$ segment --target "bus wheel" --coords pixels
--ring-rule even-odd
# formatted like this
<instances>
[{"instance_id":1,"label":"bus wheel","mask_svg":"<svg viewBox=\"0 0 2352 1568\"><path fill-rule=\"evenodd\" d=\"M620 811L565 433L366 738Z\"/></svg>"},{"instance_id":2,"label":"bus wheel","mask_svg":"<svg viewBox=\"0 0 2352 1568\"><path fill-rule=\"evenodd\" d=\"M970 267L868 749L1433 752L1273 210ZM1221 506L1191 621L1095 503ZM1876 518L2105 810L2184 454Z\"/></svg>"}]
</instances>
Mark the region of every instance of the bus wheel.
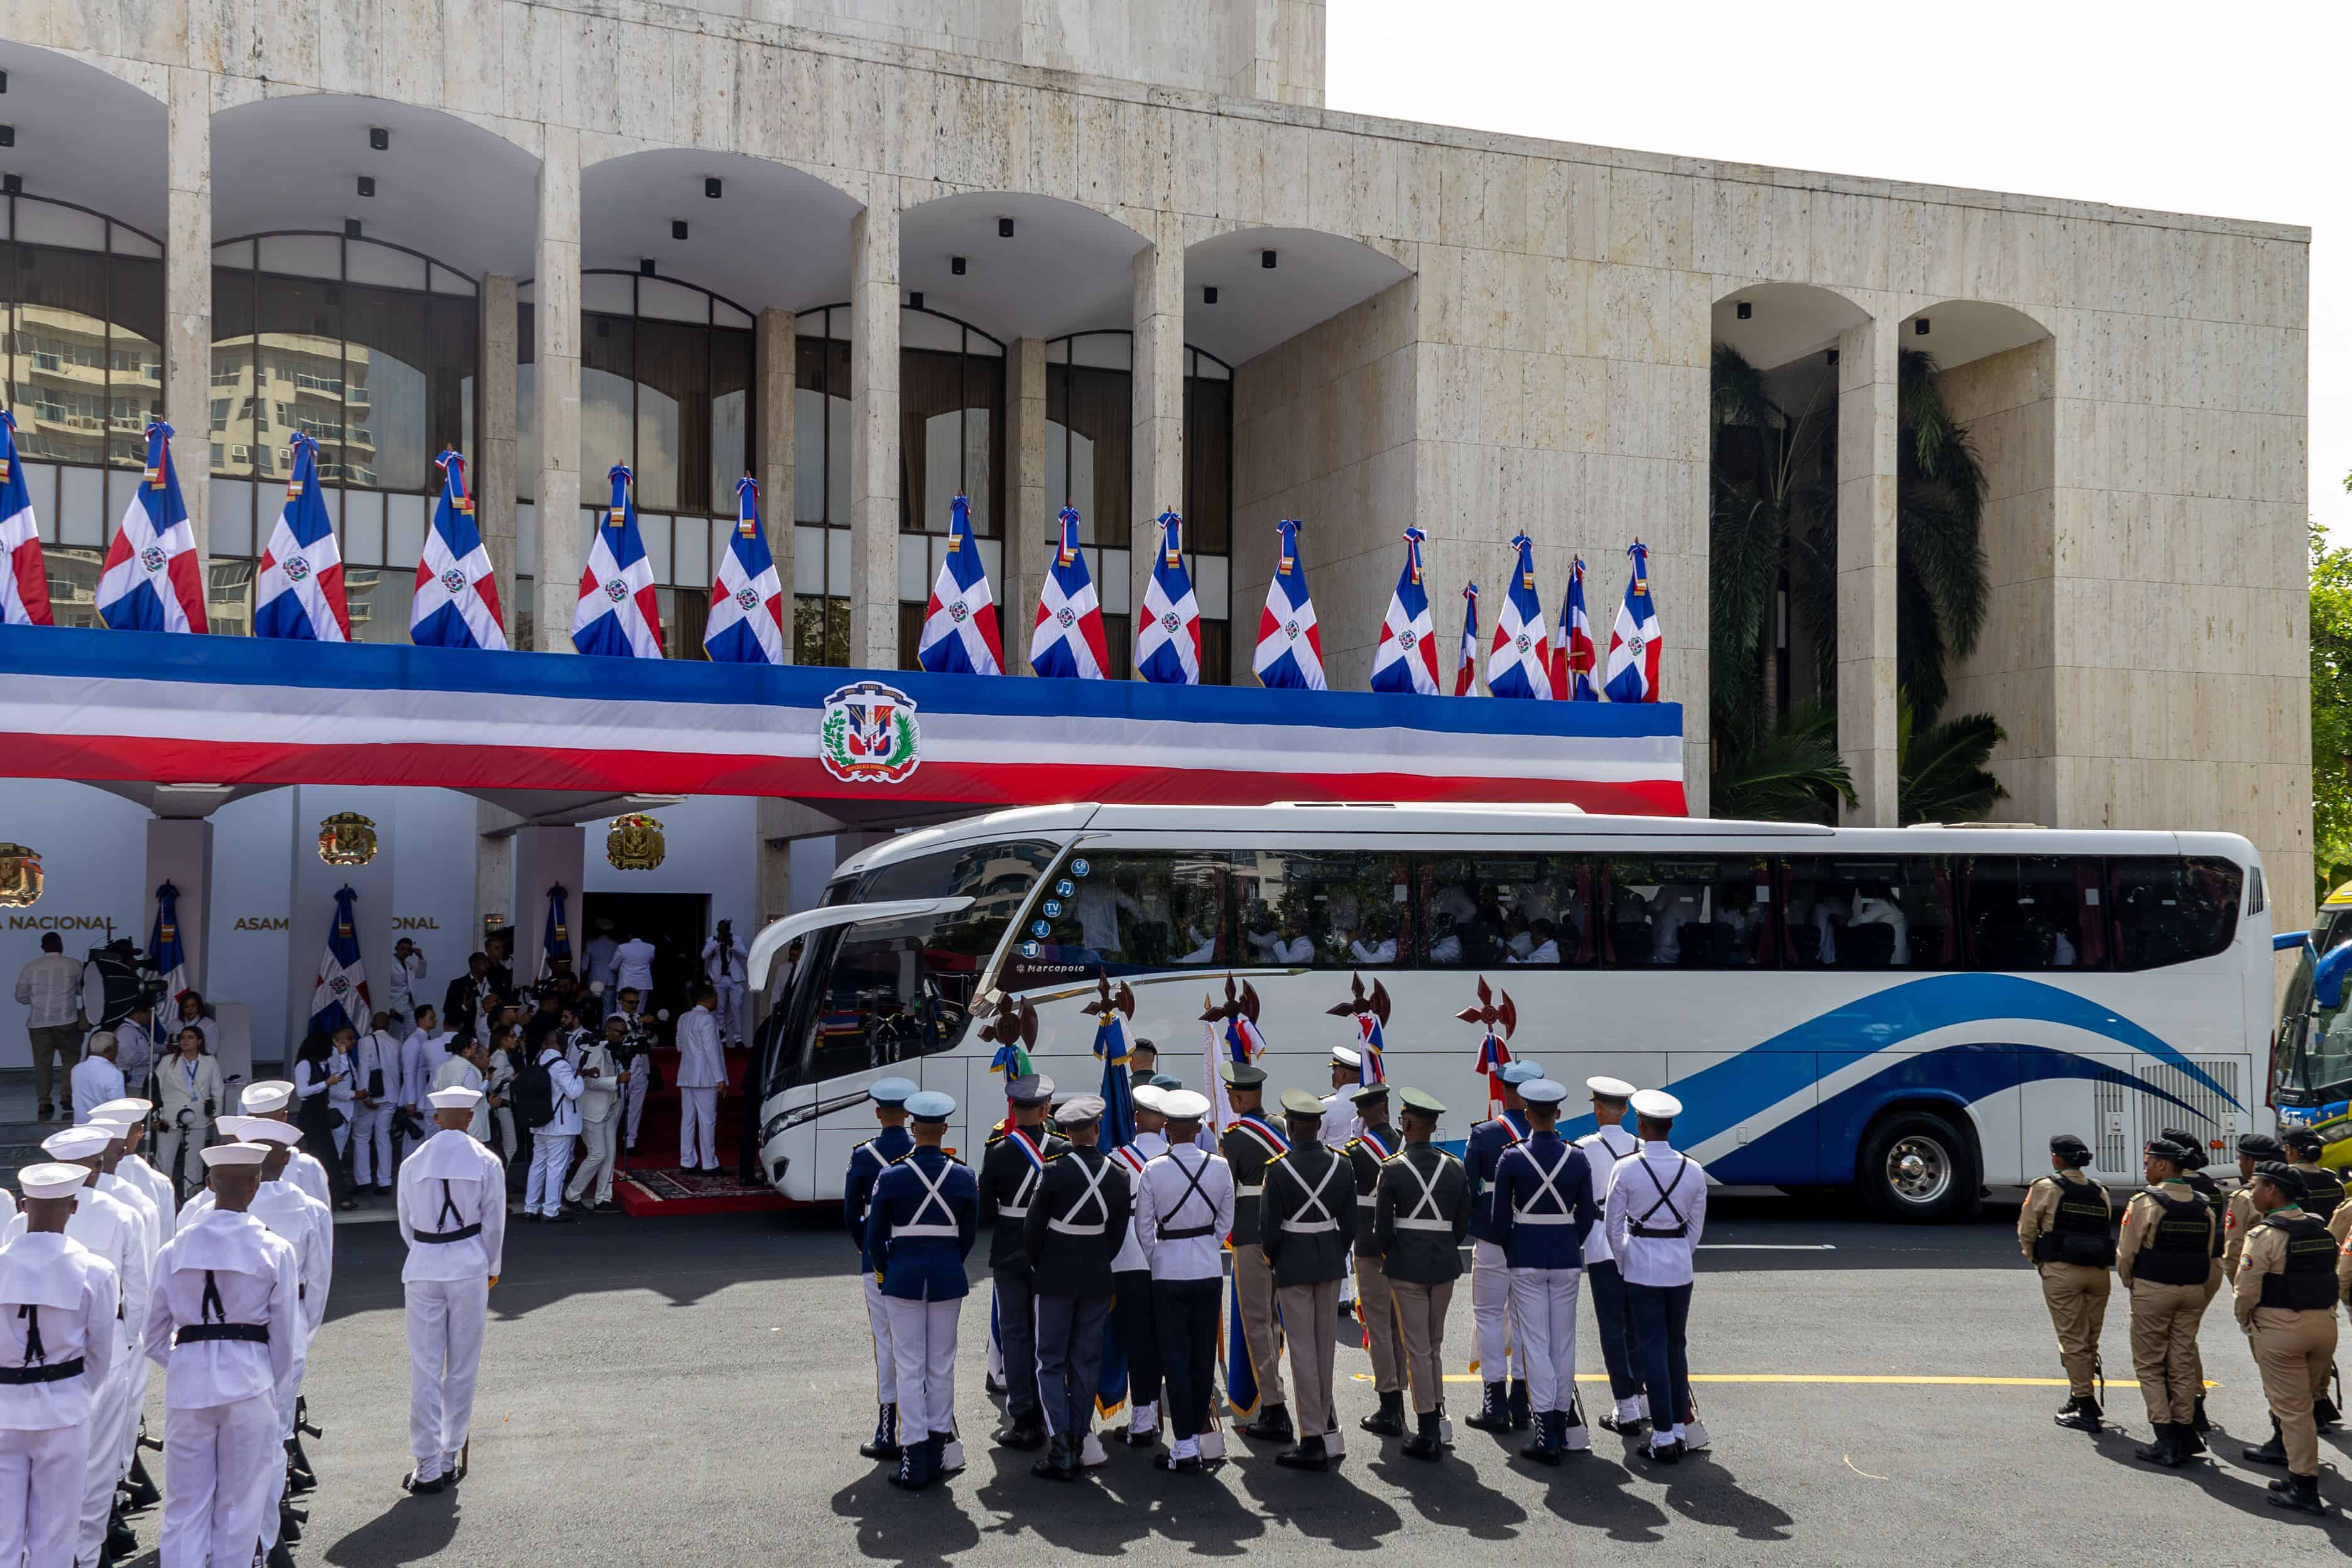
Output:
<instances>
[{"instance_id":1,"label":"bus wheel","mask_svg":"<svg viewBox=\"0 0 2352 1568\"><path fill-rule=\"evenodd\" d=\"M1877 1122L1864 1140L1856 1176L1864 1203L1878 1217L1910 1223L1932 1223L1962 1217L1975 1208L1979 1194L1978 1159L1972 1138L1948 1118L1927 1110L1894 1111Z\"/></svg>"}]
</instances>

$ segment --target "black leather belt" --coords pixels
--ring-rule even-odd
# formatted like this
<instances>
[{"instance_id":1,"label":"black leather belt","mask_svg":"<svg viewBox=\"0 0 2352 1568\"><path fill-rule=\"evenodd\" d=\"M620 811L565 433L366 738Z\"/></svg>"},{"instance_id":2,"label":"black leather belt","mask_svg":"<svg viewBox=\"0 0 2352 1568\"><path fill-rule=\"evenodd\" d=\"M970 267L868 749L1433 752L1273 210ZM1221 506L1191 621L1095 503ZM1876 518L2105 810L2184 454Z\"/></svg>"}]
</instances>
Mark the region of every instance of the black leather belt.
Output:
<instances>
[{"instance_id":1,"label":"black leather belt","mask_svg":"<svg viewBox=\"0 0 2352 1568\"><path fill-rule=\"evenodd\" d=\"M1214 1228L1212 1225L1177 1229L1160 1227L1158 1234L1160 1240L1192 1239L1213 1234Z\"/></svg>"},{"instance_id":2,"label":"black leather belt","mask_svg":"<svg viewBox=\"0 0 2352 1568\"><path fill-rule=\"evenodd\" d=\"M207 1322L181 1327L176 1332L174 1345L211 1342L238 1342L266 1344L270 1342L268 1325L230 1322Z\"/></svg>"},{"instance_id":3,"label":"black leather belt","mask_svg":"<svg viewBox=\"0 0 2352 1568\"><path fill-rule=\"evenodd\" d=\"M0 1385L25 1385L58 1382L80 1375L85 1368L84 1358L77 1356L56 1363L41 1365L0 1366Z\"/></svg>"},{"instance_id":4,"label":"black leather belt","mask_svg":"<svg viewBox=\"0 0 2352 1568\"><path fill-rule=\"evenodd\" d=\"M414 1233L415 1241L426 1244L449 1244L469 1239L479 1235L482 1229L479 1222L449 1231L436 1233Z\"/></svg>"}]
</instances>

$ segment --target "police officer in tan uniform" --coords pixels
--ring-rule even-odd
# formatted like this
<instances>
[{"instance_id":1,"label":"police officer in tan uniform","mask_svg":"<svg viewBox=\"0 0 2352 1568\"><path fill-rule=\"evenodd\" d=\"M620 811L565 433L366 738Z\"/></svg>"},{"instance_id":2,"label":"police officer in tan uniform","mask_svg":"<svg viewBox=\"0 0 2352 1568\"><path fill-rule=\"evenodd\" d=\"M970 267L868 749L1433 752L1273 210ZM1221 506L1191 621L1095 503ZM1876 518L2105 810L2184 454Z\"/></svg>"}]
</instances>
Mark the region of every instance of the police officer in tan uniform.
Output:
<instances>
[{"instance_id":1,"label":"police officer in tan uniform","mask_svg":"<svg viewBox=\"0 0 2352 1568\"><path fill-rule=\"evenodd\" d=\"M2246 1236L2261 1216L2252 1201L2252 1185L2257 1167L2264 1162L2284 1162L2285 1151L2276 1137L2260 1132L2242 1135L2236 1143L2241 1185L2229 1194L2224 1219L2224 1247L2222 1264L2225 1279L2234 1279Z\"/></svg>"},{"instance_id":2,"label":"police officer in tan uniform","mask_svg":"<svg viewBox=\"0 0 2352 1568\"><path fill-rule=\"evenodd\" d=\"M2199 1368L2193 1347L2207 1300L2204 1289L2217 1252L2220 1225L2209 1201L2184 1180L2184 1163L2197 1157L2193 1150L2161 1137L2147 1143L2143 1153L2148 1188L2132 1197L2125 1212L2116 1268L2129 1295L2132 1357L2156 1440L2135 1450L2137 1458L2176 1468L2204 1450L2192 1425Z\"/></svg>"},{"instance_id":3,"label":"police officer in tan uniform","mask_svg":"<svg viewBox=\"0 0 2352 1568\"><path fill-rule=\"evenodd\" d=\"M2309 1128L2294 1128L2279 1135L2290 1163L2305 1183L2305 1192L2297 1205L2304 1213L2324 1222L2341 1239L2342 1233L2336 1230L2336 1218L2345 1206L2346 1188L2342 1174L2326 1167L2322 1162L2326 1141ZM2320 1369L2313 1388L2314 1421L2321 1432L2332 1430L2342 1419L2339 1408L2329 1394L2335 1368L2330 1364Z\"/></svg>"},{"instance_id":4,"label":"police officer in tan uniform","mask_svg":"<svg viewBox=\"0 0 2352 1568\"><path fill-rule=\"evenodd\" d=\"M2032 1184L2018 1220L2018 1237L2022 1254L2035 1265L2056 1333L2070 1389L2069 1403L2053 1417L2057 1424L2095 1435L2102 1427L2100 1405L2095 1395L2095 1381L2099 1375L2099 1340L2111 1285L2115 1252L2112 1209L2106 1188L2081 1173L2093 1158L2089 1146L2074 1134L2059 1134L2049 1141L2053 1173Z\"/></svg>"},{"instance_id":5,"label":"police officer in tan uniform","mask_svg":"<svg viewBox=\"0 0 2352 1568\"><path fill-rule=\"evenodd\" d=\"M2271 1484L2269 1500L2274 1506L2314 1514L2324 1511L2317 1487L2317 1433L2313 1418L2311 1388L2326 1373L2336 1343L2335 1247L2324 1223L2299 1208L2304 1177L2294 1168L2274 1161L2258 1166L2252 1196L2262 1215L2245 1242L2235 1282L2234 1306L2239 1324L2248 1332L2273 1421L2273 1443L2242 1451L2249 1462L2286 1464L2287 1476Z\"/></svg>"},{"instance_id":6,"label":"police officer in tan uniform","mask_svg":"<svg viewBox=\"0 0 2352 1568\"><path fill-rule=\"evenodd\" d=\"M2180 1179L2205 1199L2214 1214L2217 1227L2216 1245L2203 1291L2207 1307L2229 1279L2221 1256L2226 1235L2223 1220L2228 1195L2207 1170L2210 1161L2204 1142L2184 1130L2164 1129L2159 1136L2182 1149L2185 1159ZM2191 1453L2203 1450L2202 1437L2211 1430L2204 1407L2203 1389L2206 1385L2200 1340L2192 1336L2187 1349L2196 1394L2190 1424L2195 1439Z\"/></svg>"}]
</instances>

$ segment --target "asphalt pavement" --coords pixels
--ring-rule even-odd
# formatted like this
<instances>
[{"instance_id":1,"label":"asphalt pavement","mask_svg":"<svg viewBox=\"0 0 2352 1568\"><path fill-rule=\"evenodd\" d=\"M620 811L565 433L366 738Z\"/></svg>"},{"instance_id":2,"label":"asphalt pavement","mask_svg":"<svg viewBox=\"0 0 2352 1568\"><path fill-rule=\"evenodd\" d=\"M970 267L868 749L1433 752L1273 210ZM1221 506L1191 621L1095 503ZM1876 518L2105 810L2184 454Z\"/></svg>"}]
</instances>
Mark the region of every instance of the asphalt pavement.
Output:
<instances>
[{"instance_id":1,"label":"asphalt pavement","mask_svg":"<svg viewBox=\"0 0 2352 1568\"><path fill-rule=\"evenodd\" d=\"M405 1498L407 1376L394 1226L339 1226L333 1299L305 1388L325 1436L309 1444L321 1482L297 1562L360 1568L446 1559L478 1565L559 1563L1031 1564L1042 1551L1097 1557L1281 1552L1284 1563L1328 1562L1374 1550L1431 1563L1594 1563L1649 1545L1681 1563L2091 1563L2335 1558L2352 1551L2352 1519L2305 1520L2264 1505L2265 1469L2238 1462L2237 1447L2267 1435L2258 1382L2224 1296L2203 1326L2215 1459L2173 1474L2130 1459L2148 1428L2130 1373L2126 1305L2117 1293L2105 1329L2110 1413L2124 1427L2095 1440L2051 1424L2065 1394L2038 1286L2015 1252L2012 1204L1963 1225L1929 1228L1878 1226L1782 1198L1723 1198L1714 1205L1691 1321L1691 1361L1713 1450L1669 1469L1633 1460L1611 1435L1554 1471L1516 1460L1509 1443L1457 1426L1458 1447L1439 1466L1398 1458L1352 1423L1375 1406L1365 1352L1343 1345L1339 1369L1349 1458L1328 1475L1293 1474L1236 1438L1237 1459L1204 1478L1171 1478L1118 1446L1108 1468L1072 1486L1033 1479L1029 1456L991 1449L981 1362L989 1301L983 1278L966 1305L958 1409L971 1463L948 1484L909 1498L855 1452L873 1424L870 1348L852 1250L819 1215L589 1221L512 1229L488 1331L467 1482L435 1499ZM1456 1416L1474 1405L1466 1279L1448 1323ZM2352 1505L2352 1436L2323 1440L2323 1494ZM1587 1307L1580 1373L1601 1367ZM138 1520L149 1563L158 1515Z\"/></svg>"}]
</instances>

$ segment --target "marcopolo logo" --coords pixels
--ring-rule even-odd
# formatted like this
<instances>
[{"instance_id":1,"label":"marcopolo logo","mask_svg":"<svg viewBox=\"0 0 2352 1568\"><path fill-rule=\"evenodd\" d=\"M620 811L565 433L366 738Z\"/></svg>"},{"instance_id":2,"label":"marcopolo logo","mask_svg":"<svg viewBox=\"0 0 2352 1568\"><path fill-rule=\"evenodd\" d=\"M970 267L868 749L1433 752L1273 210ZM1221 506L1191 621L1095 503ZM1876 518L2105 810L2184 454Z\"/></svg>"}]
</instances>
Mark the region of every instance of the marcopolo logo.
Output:
<instances>
[{"instance_id":1,"label":"marcopolo logo","mask_svg":"<svg viewBox=\"0 0 2352 1568\"><path fill-rule=\"evenodd\" d=\"M880 682L866 680L842 687L826 699L820 721L819 759L828 773L844 782L897 784L908 778L920 763L917 704L903 693Z\"/></svg>"}]
</instances>

